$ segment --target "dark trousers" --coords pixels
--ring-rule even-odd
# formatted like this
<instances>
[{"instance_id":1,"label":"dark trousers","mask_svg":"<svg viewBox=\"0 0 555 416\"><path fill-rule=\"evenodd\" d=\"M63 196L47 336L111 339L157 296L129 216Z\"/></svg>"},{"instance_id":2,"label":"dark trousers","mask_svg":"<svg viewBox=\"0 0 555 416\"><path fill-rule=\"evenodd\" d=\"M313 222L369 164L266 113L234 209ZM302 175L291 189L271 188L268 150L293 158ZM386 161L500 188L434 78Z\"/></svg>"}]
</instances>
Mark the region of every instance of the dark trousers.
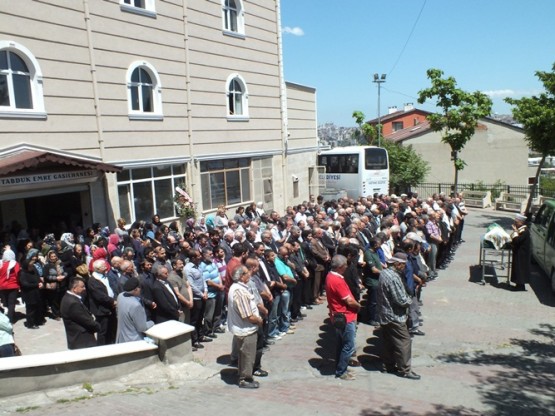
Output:
<instances>
[{"instance_id":1,"label":"dark trousers","mask_svg":"<svg viewBox=\"0 0 555 416\"><path fill-rule=\"evenodd\" d=\"M368 321L376 321L377 319L376 308L377 310L377 286L367 285L367 289L366 310L367 315L366 317Z\"/></svg>"},{"instance_id":2,"label":"dark trousers","mask_svg":"<svg viewBox=\"0 0 555 416\"><path fill-rule=\"evenodd\" d=\"M298 280L296 285L290 289L291 293L291 299L290 308L292 318L297 318L301 313L302 298L303 288L305 281L303 280Z\"/></svg>"},{"instance_id":3,"label":"dark trousers","mask_svg":"<svg viewBox=\"0 0 555 416\"><path fill-rule=\"evenodd\" d=\"M193 299L193 307L191 310L191 325L196 329L192 333L192 340L193 344L203 337L204 333L203 328L203 318L205 306L205 301L202 299Z\"/></svg>"},{"instance_id":4,"label":"dark trousers","mask_svg":"<svg viewBox=\"0 0 555 416\"><path fill-rule=\"evenodd\" d=\"M0 291L0 295L3 305L7 307L7 315L11 324L15 323L15 307L17 303L18 289L8 289Z\"/></svg>"},{"instance_id":5,"label":"dark trousers","mask_svg":"<svg viewBox=\"0 0 555 416\"><path fill-rule=\"evenodd\" d=\"M43 306L41 302L36 303L31 303L33 304L26 303L26 324L28 327L37 326L42 324L44 320L43 311Z\"/></svg>"},{"instance_id":6,"label":"dark trousers","mask_svg":"<svg viewBox=\"0 0 555 416\"><path fill-rule=\"evenodd\" d=\"M117 329L117 319L115 315L111 314L112 315L99 316L95 316L96 321L100 324L100 329L97 334L97 346L115 344L115 336Z\"/></svg>"},{"instance_id":7,"label":"dark trousers","mask_svg":"<svg viewBox=\"0 0 555 416\"><path fill-rule=\"evenodd\" d=\"M302 291L302 296L301 301L302 305L308 305L312 304L313 299L312 296L312 288L314 280L314 273L311 269L309 272L309 276L308 278L303 280Z\"/></svg>"},{"instance_id":8,"label":"dark trousers","mask_svg":"<svg viewBox=\"0 0 555 416\"><path fill-rule=\"evenodd\" d=\"M388 370L394 370L395 368L402 373L407 373L411 371L411 338L406 323L391 322L381 326L382 340L382 358L384 366Z\"/></svg>"}]
</instances>

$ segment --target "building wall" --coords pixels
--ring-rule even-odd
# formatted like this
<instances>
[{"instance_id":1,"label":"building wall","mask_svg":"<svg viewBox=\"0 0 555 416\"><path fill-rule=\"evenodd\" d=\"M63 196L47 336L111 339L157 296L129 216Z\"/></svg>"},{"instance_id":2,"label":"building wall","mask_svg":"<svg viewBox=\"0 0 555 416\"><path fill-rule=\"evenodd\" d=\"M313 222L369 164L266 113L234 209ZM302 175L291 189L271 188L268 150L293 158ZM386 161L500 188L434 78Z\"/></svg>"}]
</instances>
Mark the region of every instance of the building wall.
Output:
<instances>
[{"instance_id":1,"label":"building wall","mask_svg":"<svg viewBox=\"0 0 555 416\"><path fill-rule=\"evenodd\" d=\"M59 0L54 5L43 1L19 0L0 3L0 40L16 41L29 49L39 63L42 70L46 119L0 118L0 137L4 148L23 143L93 157L124 168L124 174L106 174L99 182L89 185L90 220L112 225L126 210L120 205L118 191L131 168L155 169L169 164L186 167L186 184L200 212L211 212L202 204L201 167L204 160L251 160L251 201L263 201L267 207L283 210L292 198L296 203L308 198L308 167L315 165L317 142L315 89L293 84L285 86L280 65L279 0L243 0L245 28L244 36L231 35L223 30L221 1L155 0L156 16L130 12L116 0L77 1ZM133 62L145 62L155 69L160 79L163 116L155 119L135 119L129 115L127 73ZM240 121L227 116L226 84L231 74L240 74L248 89L248 118ZM292 174L300 178L296 194L292 184ZM148 218L125 218L129 221Z\"/></svg>"},{"instance_id":2,"label":"building wall","mask_svg":"<svg viewBox=\"0 0 555 416\"><path fill-rule=\"evenodd\" d=\"M481 120L475 134L460 153L460 157L468 164L463 170L459 172L459 183L473 183L481 181L487 184L491 184L499 180L509 185L526 185L528 181L528 148L524 139L524 134L521 129L511 127L505 124L485 120ZM449 146L441 142L441 136L439 132L431 132L404 141L403 145L411 145L429 164L431 169L426 178L426 182L452 183L454 179L454 168L451 159L451 150Z\"/></svg>"},{"instance_id":3,"label":"building wall","mask_svg":"<svg viewBox=\"0 0 555 416\"><path fill-rule=\"evenodd\" d=\"M382 135L386 136L394 132L393 127L393 122L403 122L403 129L418 125L426 120L426 113L415 109L407 113L405 112L400 112L399 116L390 119L382 122Z\"/></svg>"}]
</instances>

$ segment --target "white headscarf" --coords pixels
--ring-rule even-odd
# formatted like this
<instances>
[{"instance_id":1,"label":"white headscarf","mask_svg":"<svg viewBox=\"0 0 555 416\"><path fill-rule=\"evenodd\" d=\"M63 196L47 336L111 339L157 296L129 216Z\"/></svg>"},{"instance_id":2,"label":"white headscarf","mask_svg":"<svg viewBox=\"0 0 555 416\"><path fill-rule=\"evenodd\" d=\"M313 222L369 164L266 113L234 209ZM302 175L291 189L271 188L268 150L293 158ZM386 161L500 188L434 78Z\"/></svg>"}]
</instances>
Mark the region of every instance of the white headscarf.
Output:
<instances>
[{"instance_id":1,"label":"white headscarf","mask_svg":"<svg viewBox=\"0 0 555 416\"><path fill-rule=\"evenodd\" d=\"M0 262L0 268L4 266L4 262L9 262L8 265L5 278L6 280L9 278L11 270L15 267L16 263L15 258L15 253L10 249L6 249L3 254L2 259Z\"/></svg>"}]
</instances>

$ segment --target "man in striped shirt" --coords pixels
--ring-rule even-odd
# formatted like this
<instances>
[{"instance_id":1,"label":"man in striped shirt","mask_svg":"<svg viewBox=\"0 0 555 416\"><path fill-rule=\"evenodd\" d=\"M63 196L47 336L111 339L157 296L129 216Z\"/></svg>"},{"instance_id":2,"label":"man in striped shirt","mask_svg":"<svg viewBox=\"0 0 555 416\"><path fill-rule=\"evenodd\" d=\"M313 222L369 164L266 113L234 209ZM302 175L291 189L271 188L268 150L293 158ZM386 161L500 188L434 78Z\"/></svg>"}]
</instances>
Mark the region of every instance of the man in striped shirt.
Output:
<instances>
[{"instance_id":1,"label":"man in striped shirt","mask_svg":"<svg viewBox=\"0 0 555 416\"><path fill-rule=\"evenodd\" d=\"M242 265L233 272L232 277L233 283L229 289L228 300L228 329L235 336L233 341L238 346L239 354L238 364L239 376L239 387L244 388L259 388L259 383L253 379L253 371L256 363L259 363L262 353L262 348L257 348L258 328L263 325L263 320L259 312L255 299L248 286L251 275L250 269ZM268 374L264 371L258 370L260 377Z\"/></svg>"}]
</instances>

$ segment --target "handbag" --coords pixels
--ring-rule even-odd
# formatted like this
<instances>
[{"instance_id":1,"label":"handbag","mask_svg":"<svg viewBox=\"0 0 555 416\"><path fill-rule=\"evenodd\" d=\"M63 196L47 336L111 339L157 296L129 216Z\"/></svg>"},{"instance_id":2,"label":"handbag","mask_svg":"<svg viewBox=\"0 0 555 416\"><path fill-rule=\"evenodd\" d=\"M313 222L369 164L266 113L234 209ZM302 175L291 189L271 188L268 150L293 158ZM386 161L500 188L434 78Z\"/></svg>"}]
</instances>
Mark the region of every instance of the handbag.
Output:
<instances>
[{"instance_id":1,"label":"handbag","mask_svg":"<svg viewBox=\"0 0 555 416\"><path fill-rule=\"evenodd\" d=\"M333 326L337 329L341 330L345 329L347 323L346 320L346 316L344 313L339 312L335 313L334 313L332 318Z\"/></svg>"},{"instance_id":2,"label":"handbag","mask_svg":"<svg viewBox=\"0 0 555 416\"><path fill-rule=\"evenodd\" d=\"M58 286L58 282L47 282L45 285L46 289L49 290L56 290Z\"/></svg>"}]
</instances>

